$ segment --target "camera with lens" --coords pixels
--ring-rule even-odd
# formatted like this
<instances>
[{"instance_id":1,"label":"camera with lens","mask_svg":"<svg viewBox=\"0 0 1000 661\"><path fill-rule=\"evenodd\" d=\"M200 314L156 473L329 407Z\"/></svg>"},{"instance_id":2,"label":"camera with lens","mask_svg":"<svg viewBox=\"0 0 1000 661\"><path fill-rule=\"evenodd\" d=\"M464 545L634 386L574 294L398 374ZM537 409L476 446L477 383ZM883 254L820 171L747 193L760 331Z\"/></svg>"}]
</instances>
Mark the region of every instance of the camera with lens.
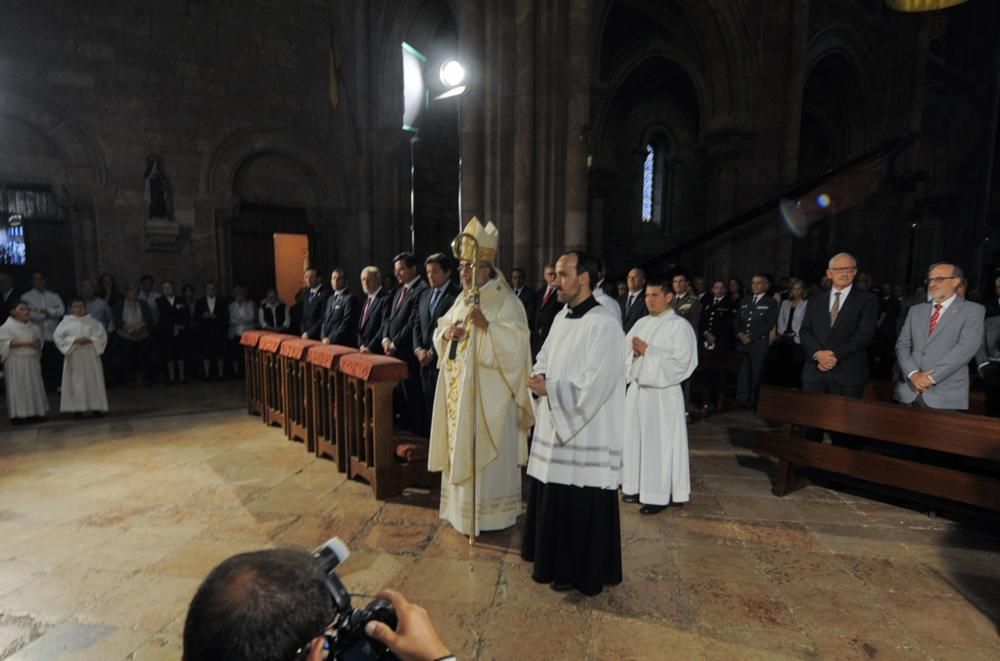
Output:
<instances>
[{"instance_id":1,"label":"camera with lens","mask_svg":"<svg viewBox=\"0 0 1000 661\"><path fill-rule=\"evenodd\" d=\"M329 648L328 659L355 661L371 659L394 659L398 658L383 644L369 637L365 632L365 626L371 621L383 622L395 631L398 620L392 605L384 599L375 599L363 608L352 608L350 595L334 570L351 554L346 546L339 538L334 537L316 549L312 555L321 565L326 577L326 583L338 614L325 633Z\"/></svg>"}]
</instances>

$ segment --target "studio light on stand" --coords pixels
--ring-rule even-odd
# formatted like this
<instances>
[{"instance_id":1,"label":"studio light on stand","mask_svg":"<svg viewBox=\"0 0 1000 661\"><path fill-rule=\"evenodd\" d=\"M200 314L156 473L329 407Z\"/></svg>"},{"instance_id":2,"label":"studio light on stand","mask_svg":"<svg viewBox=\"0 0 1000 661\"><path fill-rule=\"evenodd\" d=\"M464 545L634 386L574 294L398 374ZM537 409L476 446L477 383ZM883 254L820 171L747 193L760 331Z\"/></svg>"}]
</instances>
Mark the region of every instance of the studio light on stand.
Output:
<instances>
[{"instance_id":1,"label":"studio light on stand","mask_svg":"<svg viewBox=\"0 0 1000 661\"><path fill-rule=\"evenodd\" d=\"M465 83L467 72L465 66L457 59L451 58L445 60L439 68L439 81L444 88L443 92L434 97L435 101L458 97L458 150L459 154L458 161L458 227L460 233L463 229L462 188L463 190L462 107L461 96L468 90Z\"/></svg>"}]
</instances>

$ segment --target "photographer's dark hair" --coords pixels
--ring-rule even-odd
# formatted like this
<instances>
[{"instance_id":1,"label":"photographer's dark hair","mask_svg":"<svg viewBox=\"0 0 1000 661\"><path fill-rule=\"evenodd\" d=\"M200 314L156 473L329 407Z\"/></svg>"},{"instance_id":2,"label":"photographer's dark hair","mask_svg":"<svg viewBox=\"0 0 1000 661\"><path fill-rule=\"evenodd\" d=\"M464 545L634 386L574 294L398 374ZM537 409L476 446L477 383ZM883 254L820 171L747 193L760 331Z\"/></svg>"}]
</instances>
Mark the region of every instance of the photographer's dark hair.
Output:
<instances>
[{"instance_id":1,"label":"photographer's dark hair","mask_svg":"<svg viewBox=\"0 0 1000 661\"><path fill-rule=\"evenodd\" d=\"M571 254L577 256L578 261L576 267L576 272L578 276L585 272L589 274L589 285L592 290L596 288L599 279L598 275L599 267L599 260L595 257L582 251L575 251L569 251L565 254Z\"/></svg>"},{"instance_id":2,"label":"photographer's dark hair","mask_svg":"<svg viewBox=\"0 0 1000 661\"><path fill-rule=\"evenodd\" d=\"M312 639L322 634L336 614L330 593L325 583L326 578L319 563L306 552L292 549L273 549L235 555L217 566L200 586L189 607L183 634L183 658L187 661L293 661L299 649L308 646Z\"/></svg>"}]
</instances>

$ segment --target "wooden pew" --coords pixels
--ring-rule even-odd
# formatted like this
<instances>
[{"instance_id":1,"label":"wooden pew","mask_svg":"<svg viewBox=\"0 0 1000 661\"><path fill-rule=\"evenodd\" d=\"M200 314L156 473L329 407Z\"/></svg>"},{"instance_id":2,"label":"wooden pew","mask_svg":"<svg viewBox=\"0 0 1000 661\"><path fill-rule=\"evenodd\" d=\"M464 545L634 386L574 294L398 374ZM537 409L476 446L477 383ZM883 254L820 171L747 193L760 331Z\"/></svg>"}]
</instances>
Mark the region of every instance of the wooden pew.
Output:
<instances>
[{"instance_id":1,"label":"wooden pew","mask_svg":"<svg viewBox=\"0 0 1000 661\"><path fill-rule=\"evenodd\" d=\"M781 430L755 430L752 447L756 453L779 458L778 479L772 493L781 497L809 483L795 473L798 467L806 467L827 471L918 493L1000 511L1000 479L996 478L1000 462L1000 420L966 413L938 411L888 403L763 386L758 400L758 414L765 419L781 422ZM835 446L792 436L792 426L811 427L879 441L900 452L886 453ZM975 469L935 465L903 457L909 448L911 455L930 450L975 460Z\"/></svg>"},{"instance_id":2,"label":"wooden pew","mask_svg":"<svg viewBox=\"0 0 1000 661\"><path fill-rule=\"evenodd\" d=\"M307 356L312 348L322 345L316 340L295 338L286 341L280 346L279 357L281 376L281 392L284 414L284 431L289 440L303 442L310 453L314 453L314 444L311 431L309 404L309 386Z\"/></svg>"},{"instance_id":3,"label":"wooden pew","mask_svg":"<svg viewBox=\"0 0 1000 661\"><path fill-rule=\"evenodd\" d=\"M366 353L342 355L338 368L345 378L345 434L346 438L345 459L348 478L361 477L372 486L376 499L381 500L396 496L409 486L431 484L433 479L427 470L427 458L406 462L397 455L397 445L410 446L420 439L411 435L395 432L393 426L393 390L398 383L407 378L408 371L406 363L394 358Z\"/></svg>"},{"instance_id":4,"label":"wooden pew","mask_svg":"<svg viewBox=\"0 0 1000 661\"><path fill-rule=\"evenodd\" d=\"M285 428L285 414L282 396L282 377L279 354L281 346L285 341L295 339L295 336L284 334L269 334L261 337L258 343L260 362L261 386L263 393L263 409L262 420L268 426L275 425Z\"/></svg>"},{"instance_id":5,"label":"wooden pew","mask_svg":"<svg viewBox=\"0 0 1000 661\"><path fill-rule=\"evenodd\" d=\"M323 345L309 349L307 360L309 370L311 426L315 455L319 457L327 457L334 460L340 473L346 472L346 461L345 396L346 388L344 375L338 371L340 359L345 355L357 353L358 349L337 345Z\"/></svg>"},{"instance_id":6,"label":"wooden pew","mask_svg":"<svg viewBox=\"0 0 1000 661\"><path fill-rule=\"evenodd\" d=\"M883 380L871 381L866 387L864 394L865 399L876 401L893 402L895 385L892 381ZM969 412L978 415L986 415L986 394L978 390L971 390L969 394Z\"/></svg>"},{"instance_id":7,"label":"wooden pew","mask_svg":"<svg viewBox=\"0 0 1000 661\"><path fill-rule=\"evenodd\" d=\"M262 416L264 409L264 401L261 368L261 358L258 344L261 337L271 334L267 331L251 330L241 334L240 343L243 349L245 368L245 378L247 394L248 414Z\"/></svg>"}]
</instances>

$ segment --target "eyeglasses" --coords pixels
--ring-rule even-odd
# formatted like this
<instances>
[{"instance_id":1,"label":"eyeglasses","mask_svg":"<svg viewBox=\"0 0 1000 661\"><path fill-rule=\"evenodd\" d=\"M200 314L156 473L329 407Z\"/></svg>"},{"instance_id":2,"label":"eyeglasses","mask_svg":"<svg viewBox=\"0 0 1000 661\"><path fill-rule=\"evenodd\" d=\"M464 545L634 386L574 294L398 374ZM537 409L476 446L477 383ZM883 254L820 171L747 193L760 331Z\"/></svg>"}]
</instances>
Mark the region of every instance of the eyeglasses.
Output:
<instances>
[{"instance_id":1,"label":"eyeglasses","mask_svg":"<svg viewBox=\"0 0 1000 661\"><path fill-rule=\"evenodd\" d=\"M849 267L842 267L830 268L831 271L841 273L847 273L852 272L857 270L857 266L851 266Z\"/></svg>"},{"instance_id":2,"label":"eyeglasses","mask_svg":"<svg viewBox=\"0 0 1000 661\"><path fill-rule=\"evenodd\" d=\"M943 276L929 277L924 280L925 284L940 284L946 280L951 279L956 279L960 277L956 275L951 276Z\"/></svg>"}]
</instances>

